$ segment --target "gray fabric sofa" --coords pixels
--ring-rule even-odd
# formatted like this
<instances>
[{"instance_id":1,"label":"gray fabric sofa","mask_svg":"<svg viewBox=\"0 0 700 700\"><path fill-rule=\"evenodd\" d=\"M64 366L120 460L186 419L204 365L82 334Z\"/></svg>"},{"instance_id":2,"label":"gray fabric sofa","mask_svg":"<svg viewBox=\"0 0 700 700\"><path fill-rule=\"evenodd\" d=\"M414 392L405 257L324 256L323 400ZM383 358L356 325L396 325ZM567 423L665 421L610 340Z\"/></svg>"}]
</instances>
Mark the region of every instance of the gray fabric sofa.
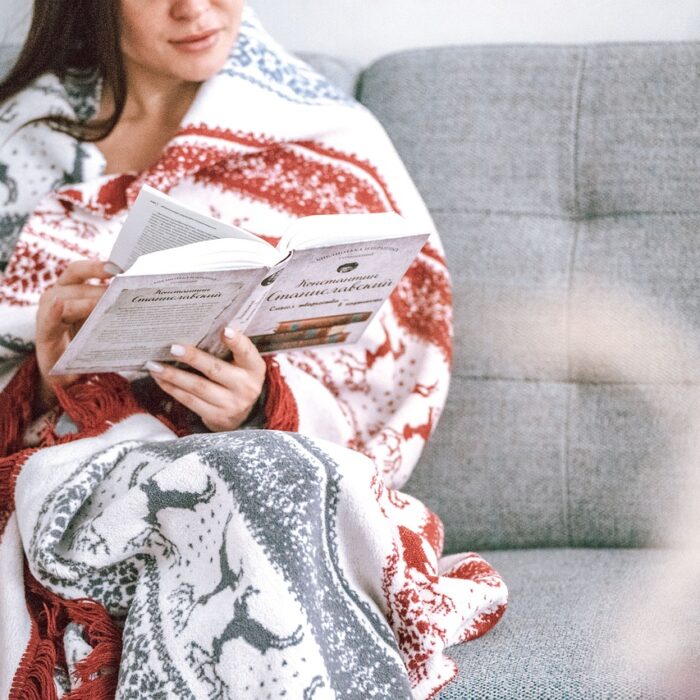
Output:
<instances>
[{"instance_id":1,"label":"gray fabric sofa","mask_svg":"<svg viewBox=\"0 0 700 700\"><path fill-rule=\"evenodd\" d=\"M428 204L443 237L455 290L455 357L450 399L432 442L407 487L444 518L447 552L479 550L503 575L510 588L510 607L500 624L482 639L449 650L459 667L459 678L440 693L442 700L568 698L573 700L692 697L700 662L700 605L677 580L693 575L683 545L683 519L698 504L697 462L687 444L700 380L700 44L653 44L576 47L459 47L419 50L388 56L361 72L330 57L308 56L320 70L360 98L384 123ZM646 662L664 655L653 645L675 626L666 666ZM655 598L665 581L674 582L674 594Z\"/></svg>"},{"instance_id":2,"label":"gray fabric sofa","mask_svg":"<svg viewBox=\"0 0 700 700\"><path fill-rule=\"evenodd\" d=\"M697 450L689 448L700 370L700 43L639 45L454 47L411 51L384 57L356 77L325 57L310 57L329 75L345 83L382 120L430 208L445 244L455 292L455 355L450 398L435 435L406 490L427 502L445 520L447 552L479 550L503 575L510 588L510 607L497 627L483 638L449 651L459 668L459 679L441 692L442 700L558 698L700 698L700 579L679 546L700 506ZM674 618L669 590L682 580Z\"/></svg>"}]
</instances>

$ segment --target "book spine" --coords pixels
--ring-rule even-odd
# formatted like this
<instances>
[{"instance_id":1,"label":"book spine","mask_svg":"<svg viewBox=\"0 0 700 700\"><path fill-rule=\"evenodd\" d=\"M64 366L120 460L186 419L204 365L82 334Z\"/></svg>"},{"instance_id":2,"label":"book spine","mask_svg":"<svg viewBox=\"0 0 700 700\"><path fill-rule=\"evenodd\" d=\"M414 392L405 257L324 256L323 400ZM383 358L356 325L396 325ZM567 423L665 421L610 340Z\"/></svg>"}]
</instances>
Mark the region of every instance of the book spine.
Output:
<instances>
[{"instance_id":1,"label":"book spine","mask_svg":"<svg viewBox=\"0 0 700 700\"><path fill-rule=\"evenodd\" d=\"M255 316L265 298L271 291L278 277L293 256L290 254L277 264L265 271L264 275L234 318L228 323L229 327L245 332L247 327Z\"/></svg>"},{"instance_id":2,"label":"book spine","mask_svg":"<svg viewBox=\"0 0 700 700\"><path fill-rule=\"evenodd\" d=\"M327 326L329 327L311 328L305 330L277 333L279 332L263 335L251 336L251 340L257 344L289 342L299 340L309 340L322 338L345 331L345 326Z\"/></svg>"},{"instance_id":3,"label":"book spine","mask_svg":"<svg viewBox=\"0 0 700 700\"><path fill-rule=\"evenodd\" d=\"M263 353L270 352L307 347L343 343L349 338L349 332L340 332L328 335L305 339L291 340L268 341L256 343L259 352Z\"/></svg>"},{"instance_id":4,"label":"book spine","mask_svg":"<svg viewBox=\"0 0 700 700\"><path fill-rule=\"evenodd\" d=\"M363 322L369 319L371 312L358 312L356 313L335 315L323 317L319 317L297 320L292 320L279 323L275 330L276 334L295 332L310 329L317 329L325 327L340 326L344 326L350 324Z\"/></svg>"}]
</instances>

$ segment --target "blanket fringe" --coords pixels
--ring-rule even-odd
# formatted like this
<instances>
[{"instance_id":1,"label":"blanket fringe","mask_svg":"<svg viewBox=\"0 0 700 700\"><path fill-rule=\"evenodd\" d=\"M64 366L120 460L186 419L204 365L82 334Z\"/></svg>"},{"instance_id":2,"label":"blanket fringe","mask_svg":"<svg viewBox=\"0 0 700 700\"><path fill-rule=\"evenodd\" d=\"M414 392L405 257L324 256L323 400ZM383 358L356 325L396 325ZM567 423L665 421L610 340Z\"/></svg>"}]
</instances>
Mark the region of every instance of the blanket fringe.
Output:
<instances>
[{"instance_id":1,"label":"blanket fringe","mask_svg":"<svg viewBox=\"0 0 700 700\"><path fill-rule=\"evenodd\" d=\"M129 382L117 374L101 374L87 377L65 388L57 387L56 394L61 406L78 425L80 432L57 436L52 426L46 426L44 433L44 445L63 444L75 440L100 434L112 424L144 410L133 396ZM40 448L32 447L0 457L0 538L14 509L14 491L17 478L25 462ZM13 380L17 382L12 390L0 394L0 429L6 430L11 421L7 416L15 415L15 421L19 434L7 441L13 451L21 445L13 445L12 439L21 444L22 432L25 426L23 414L16 418L18 411L2 401L10 402L13 396L23 412L22 395L16 396L29 383L31 396L31 385L36 369L36 362L26 362ZM27 413L31 417L31 400Z\"/></svg>"},{"instance_id":2,"label":"blanket fringe","mask_svg":"<svg viewBox=\"0 0 700 700\"><path fill-rule=\"evenodd\" d=\"M36 625L32 624L32 636L29 647L22 659L16 673L7 700L57 700L57 694L53 674L53 658L55 650L53 643L37 639L38 632Z\"/></svg>"},{"instance_id":3,"label":"blanket fringe","mask_svg":"<svg viewBox=\"0 0 700 700\"><path fill-rule=\"evenodd\" d=\"M136 413L144 413L143 409L134 397L128 380L115 373L90 375L66 387L56 387L56 395L61 406L80 428L80 437L85 437L102 432L111 425Z\"/></svg>"},{"instance_id":4,"label":"blanket fringe","mask_svg":"<svg viewBox=\"0 0 700 700\"><path fill-rule=\"evenodd\" d=\"M76 664L75 675L80 685L65 696L65 700L110 700L114 698L117 689L118 673L122 649L122 632L102 606L91 600L65 601L65 606L72 621L83 625L85 639L94 648L87 657Z\"/></svg>"},{"instance_id":5,"label":"blanket fringe","mask_svg":"<svg viewBox=\"0 0 700 700\"><path fill-rule=\"evenodd\" d=\"M25 430L31 421L32 415L32 406L35 390L38 367L35 355L31 354L22 364L9 383L0 395L0 455L8 455L21 449L23 436Z\"/></svg>"},{"instance_id":6,"label":"blanket fringe","mask_svg":"<svg viewBox=\"0 0 700 700\"><path fill-rule=\"evenodd\" d=\"M94 601L87 599L65 600L46 589L34 578L25 562L25 576L28 608L32 619L32 631L30 641L14 677L8 700L57 700L54 672L58 668L66 668L63 639L67 625L72 622L82 626L85 640L93 649L86 658L76 664L75 677L76 687L62 696L62 700L111 700L116 694L118 671L122 647L122 632L103 607Z\"/></svg>"},{"instance_id":7,"label":"blanket fringe","mask_svg":"<svg viewBox=\"0 0 700 700\"><path fill-rule=\"evenodd\" d=\"M299 426L298 406L291 390L283 377L278 363L274 358L266 357L267 371L267 385L264 410L265 414L265 427L270 430L276 430L296 432Z\"/></svg>"}]
</instances>

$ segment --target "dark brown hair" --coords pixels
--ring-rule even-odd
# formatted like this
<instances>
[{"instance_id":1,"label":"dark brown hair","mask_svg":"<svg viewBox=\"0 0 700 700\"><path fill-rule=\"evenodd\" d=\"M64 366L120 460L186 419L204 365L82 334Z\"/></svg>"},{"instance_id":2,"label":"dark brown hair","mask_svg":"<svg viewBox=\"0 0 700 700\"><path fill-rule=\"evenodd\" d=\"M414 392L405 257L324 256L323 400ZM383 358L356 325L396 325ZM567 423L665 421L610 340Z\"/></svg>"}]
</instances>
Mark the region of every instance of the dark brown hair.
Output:
<instances>
[{"instance_id":1,"label":"dark brown hair","mask_svg":"<svg viewBox=\"0 0 700 700\"><path fill-rule=\"evenodd\" d=\"M46 122L53 128L85 141L99 141L110 133L122 114L126 98L126 76L120 46L120 16L118 0L35 0L31 24L28 36L16 63L0 85L0 104L14 96L45 72L52 72L62 81L73 75L96 75L110 91L114 106L114 112L104 119L89 121L49 115L38 120Z\"/></svg>"}]
</instances>

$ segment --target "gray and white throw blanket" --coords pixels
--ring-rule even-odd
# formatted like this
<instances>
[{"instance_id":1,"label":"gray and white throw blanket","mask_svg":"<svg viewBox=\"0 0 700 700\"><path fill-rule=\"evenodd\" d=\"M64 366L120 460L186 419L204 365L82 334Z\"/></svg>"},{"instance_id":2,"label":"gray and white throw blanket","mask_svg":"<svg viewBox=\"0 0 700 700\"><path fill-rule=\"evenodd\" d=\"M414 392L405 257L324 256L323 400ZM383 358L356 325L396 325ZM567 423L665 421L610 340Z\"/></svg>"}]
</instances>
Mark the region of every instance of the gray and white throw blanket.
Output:
<instances>
[{"instance_id":1,"label":"gray and white throw blanket","mask_svg":"<svg viewBox=\"0 0 700 700\"><path fill-rule=\"evenodd\" d=\"M186 204L267 237L277 238L296 217L311 214L393 211L431 227L429 214L384 131L367 111L273 41L247 11L237 43L225 68L202 86L179 131L156 164L142 173L104 174L104 159L94 144L77 143L43 125L22 126L45 113L90 116L99 102L99 84L65 85L48 74L5 105L0 128L0 172L7 187L5 208L0 214L0 259L7 264L0 284L0 699L25 700L220 698L429 698L457 674L444 648L487 632L506 610L506 588L499 576L475 553L442 558L442 527L438 518L416 500L394 490L405 483L437 421L447 394L451 347L451 294L439 237L434 233L392 296L354 346L282 352L269 360L261 430L189 435L158 396L146 397L120 375L89 375L59 393L59 409L32 428L32 397L38 382L33 346L36 301L72 259L105 259L126 212L145 183L167 192Z\"/></svg>"},{"instance_id":2,"label":"gray and white throw blanket","mask_svg":"<svg viewBox=\"0 0 700 700\"><path fill-rule=\"evenodd\" d=\"M53 446L27 451L12 469L14 511L8 520L1 546L6 554L24 544L31 567L17 571L11 571L12 559L4 555L2 609L20 624L4 628L1 651L6 693L12 698L370 698L427 698L454 677L455 668L444 652L446 645L478 636L495 624L505 608L505 589L499 576L476 554L460 555L438 561L442 537L440 522L418 501L387 487L370 459L353 450L295 433L255 430L178 437L158 419L142 413L127 397L126 380L106 376L73 387L61 397L68 415L75 412L86 428L81 437L64 434ZM90 424L87 415L117 401L122 409L105 425ZM27 616L16 616L26 602Z\"/></svg>"}]
</instances>

